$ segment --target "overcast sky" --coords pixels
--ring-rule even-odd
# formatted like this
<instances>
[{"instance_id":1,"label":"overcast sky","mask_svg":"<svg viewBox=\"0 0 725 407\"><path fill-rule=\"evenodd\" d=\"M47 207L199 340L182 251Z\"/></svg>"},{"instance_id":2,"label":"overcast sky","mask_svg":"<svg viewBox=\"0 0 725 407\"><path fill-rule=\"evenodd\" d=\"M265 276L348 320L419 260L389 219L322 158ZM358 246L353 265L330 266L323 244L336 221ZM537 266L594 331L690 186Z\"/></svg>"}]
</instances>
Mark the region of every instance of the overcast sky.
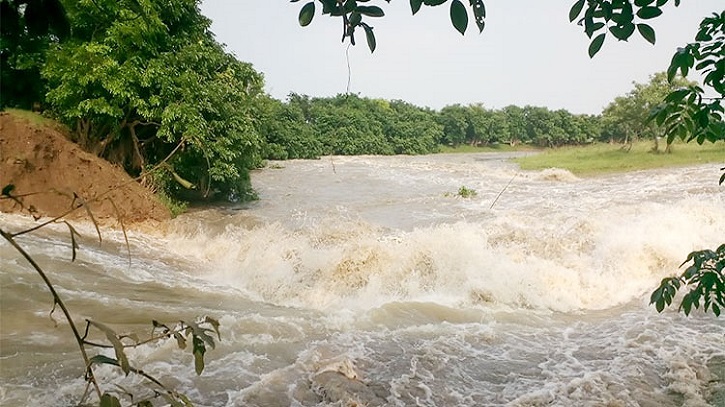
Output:
<instances>
[{"instance_id":1,"label":"overcast sky","mask_svg":"<svg viewBox=\"0 0 725 407\"><path fill-rule=\"evenodd\" d=\"M450 24L447 4L439 7L423 7L415 17L411 15L408 0L394 0L389 4L381 0L373 0L387 12L384 18L366 20L375 27L377 50L372 55L368 50L362 29L358 35L358 45L349 48L349 61L351 72L350 91L367 97L404 100L417 105L438 109L450 104L482 103L489 108L500 108L510 104L547 106L552 109L564 108L574 113L599 113L613 98L630 91L632 81L646 82L649 75L666 69L676 48L692 41L702 18L723 7L723 0L684 0L678 8L668 4L663 15L649 22L657 32L657 43L654 47L636 34L627 42L618 42L610 35L599 54L591 61L587 55L588 39L577 25L568 22L568 10L575 0L486 0L487 16L485 31L479 35L472 18L466 36L461 36ZM297 21L299 10L306 2L291 3L285 0L204 0L201 9L203 14L210 18L216 38L241 60L252 63L257 70L264 73L267 93L283 101L290 92L318 96L331 96L345 92L348 84L347 43L341 44L341 20L320 15L320 4L310 27L300 27Z\"/></svg>"}]
</instances>

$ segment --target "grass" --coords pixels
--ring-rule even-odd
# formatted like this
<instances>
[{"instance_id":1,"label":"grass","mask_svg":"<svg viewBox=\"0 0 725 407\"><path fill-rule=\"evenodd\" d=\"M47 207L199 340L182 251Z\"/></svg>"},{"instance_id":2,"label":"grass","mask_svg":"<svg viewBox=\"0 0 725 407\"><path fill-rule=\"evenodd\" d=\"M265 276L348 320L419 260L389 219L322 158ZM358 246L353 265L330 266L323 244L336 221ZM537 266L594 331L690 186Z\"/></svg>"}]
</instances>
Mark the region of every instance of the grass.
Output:
<instances>
[{"instance_id":1,"label":"grass","mask_svg":"<svg viewBox=\"0 0 725 407\"><path fill-rule=\"evenodd\" d=\"M157 192L156 195L160 202L167 207L171 214L171 218L175 218L186 211L189 203L169 197L166 193L162 192Z\"/></svg>"},{"instance_id":2,"label":"grass","mask_svg":"<svg viewBox=\"0 0 725 407\"><path fill-rule=\"evenodd\" d=\"M622 150L621 145L597 144L586 146L566 147L545 150L539 154L513 159L524 170L540 170L553 167L565 169L579 176L591 176L603 174L677 166L693 165L709 163L725 163L725 143L710 143L704 144L675 142L670 154L651 152L653 142L642 142L634 144L629 152Z\"/></svg>"},{"instance_id":3,"label":"grass","mask_svg":"<svg viewBox=\"0 0 725 407\"><path fill-rule=\"evenodd\" d=\"M27 110L18 109L12 108L6 108L5 111L11 115L18 118L24 119L28 121L35 126L57 129L61 126L58 122L52 119L43 116L42 114Z\"/></svg>"}]
</instances>

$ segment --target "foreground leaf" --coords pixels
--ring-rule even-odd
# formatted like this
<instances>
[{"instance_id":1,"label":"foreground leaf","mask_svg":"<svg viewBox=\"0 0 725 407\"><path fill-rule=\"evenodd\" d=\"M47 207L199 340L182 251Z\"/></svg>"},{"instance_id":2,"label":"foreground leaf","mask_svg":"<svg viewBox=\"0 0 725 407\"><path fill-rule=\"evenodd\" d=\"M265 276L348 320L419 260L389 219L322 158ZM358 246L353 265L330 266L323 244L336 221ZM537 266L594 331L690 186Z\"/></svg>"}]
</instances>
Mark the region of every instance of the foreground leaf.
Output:
<instances>
[{"instance_id":1,"label":"foreground leaf","mask_svg":"<svg viewBox=\"0 0 725 407\"><path fill-rule=\"evenodd\" d=\"M314 16L315 10L315 2L310 2L305 4L300 11L298 19L300 25L304 27L310 24Z\"/></svg>"},{"instance_id":2,"label":"foreground leaf","mask_svg":"<svg viewBox=\"0 0 725 407\"><path fill-rule=\"evenodd\" d=\"M115 331L109 327L101 323L89 320L86 320L89 324L94 326L103 332L106 336L106 337L113 346L116 357L123 372L127 375L130 371L130 366L127 358L124 352L124 347Z\"/></svg>"},{"instance_id":3,"label":"foreground leaf","mask_svg":"<svg viewBox=\"0 0 725 407\"><path fill-rule=\"evenodd\" d=\"M640 23L642 24L637 24L637 28L640 34L643 38L649 42L654 45L656 41L656 37L654 29L650 26L646 24Z\"/></svg>"},{"instance_id":4,"label":"foreground leaf","mask_svg":"<svg viewBox=\"0 0 725 407\"><path fill-rule=\"evenodd\" d=\"M602 46L604 42L606 35L607 34L602 33L593 39L588 49L588 53L590 57L591 58L592 58L598 53Z\"/></svg>"},{"instance_id":5,"label":"foreground leaf","mask_svg":"<svg viewBox=\"0 0 725 407\"><path fill-rule=\"evenodd\" d=\"M468 15L465 7L460 0L453 0L451 4L450 11L450 15L451 21L455 29L463 35L467 29L468 21Z\"/></svg>"},{"instance_id":6,"label":"foreground leaf","mask_svg":"<svg viewBox=\"0 0 725 407\"><path fill-rule=\"evenodd\" d=\"M374 52L376 48L376 41L375 36L373 32L373 28L368 25L364 23L361 23L361 25L365 31L367 43L369 48L371 52Z\"/></svg>"}]
</instances>

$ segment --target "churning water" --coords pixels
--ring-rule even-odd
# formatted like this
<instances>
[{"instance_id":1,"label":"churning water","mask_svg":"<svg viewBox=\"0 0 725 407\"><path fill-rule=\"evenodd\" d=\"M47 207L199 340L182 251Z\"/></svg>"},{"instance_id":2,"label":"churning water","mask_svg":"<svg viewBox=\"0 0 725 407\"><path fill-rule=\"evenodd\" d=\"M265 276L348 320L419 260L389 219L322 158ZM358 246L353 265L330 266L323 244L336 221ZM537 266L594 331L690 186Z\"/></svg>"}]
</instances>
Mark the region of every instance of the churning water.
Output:
<instances>
[{"instance_id":1,"label":"churning water","mask_svg":"<svg viewBox=\"0 0 725 407\"><path fill-rule=\"evenodd\" d=\"M206 314L220 319L223 340L207 354L206 371L197 378L189 351L179 351L172 340L128 351L133 363L186 393L199 406L274 406L361 405L412 406L707 406L708 360L725 354L725 323L711 315L682 316L669 310L660 315L646 303L661 278L673 274L690 250L717 247L725 237L725 192L717 184L717 165L649 171L582 179L560 169L524 173L499 153L405 157L336 157L313 161L283 161L252 175L261 199L245 208L222 208L193 211L151 232L131 234L132 260L130 266L120 232L105 232L103 245L92 242L93 228L80 226L85 238L76 263L70 263L70 243L60 227L20 241L48 272L77 319L90 318L107 323L122 332L146 330L151 319L170 322ZM47 316L53 301L34 271L6 244L2 244L0 364L0 404L10 406L69 406L83 391L82 364L68 328L57 312L58 328ZM101 381L116 379L126 388L141 381L106 367L97 370ZM3 226L19 228L30 223L21 217L2 215ZM468 199L456 195L462 186L478 193Z\"/></svg>"}]
</instances>

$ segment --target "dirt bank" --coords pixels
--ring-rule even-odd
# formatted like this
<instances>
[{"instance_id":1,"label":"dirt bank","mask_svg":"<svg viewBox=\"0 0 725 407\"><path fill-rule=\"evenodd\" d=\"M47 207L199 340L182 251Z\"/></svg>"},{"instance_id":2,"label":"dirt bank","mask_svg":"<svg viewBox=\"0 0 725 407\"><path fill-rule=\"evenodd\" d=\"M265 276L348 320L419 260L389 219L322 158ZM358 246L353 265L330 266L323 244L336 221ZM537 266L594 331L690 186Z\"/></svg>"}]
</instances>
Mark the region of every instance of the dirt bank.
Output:
<instances>
[{"instance_id":1,"label":"dirt bank","mask_svg":"<svg viewBox=\"0 0 725 407\"><path fill-rule=\"evenodd\" d=\"M66 133L58 124L29 112L0 112L0 189L10 184L14 185L13 195L25 195L21 199L26 208L32 208L41 216L57 216L71 208L74 202L74 194L87 202L96 218L108 222L117 217L113 204L117 206L125 223L166 220L171 216L165 206L148 190L133 180L121 169L81 149L67 138ZM9 199L0 199L0 212L21 212L21 206ZM75 211L72 217L77 218L87 217L83 209Z\"/></svg>"}]
</instances>

